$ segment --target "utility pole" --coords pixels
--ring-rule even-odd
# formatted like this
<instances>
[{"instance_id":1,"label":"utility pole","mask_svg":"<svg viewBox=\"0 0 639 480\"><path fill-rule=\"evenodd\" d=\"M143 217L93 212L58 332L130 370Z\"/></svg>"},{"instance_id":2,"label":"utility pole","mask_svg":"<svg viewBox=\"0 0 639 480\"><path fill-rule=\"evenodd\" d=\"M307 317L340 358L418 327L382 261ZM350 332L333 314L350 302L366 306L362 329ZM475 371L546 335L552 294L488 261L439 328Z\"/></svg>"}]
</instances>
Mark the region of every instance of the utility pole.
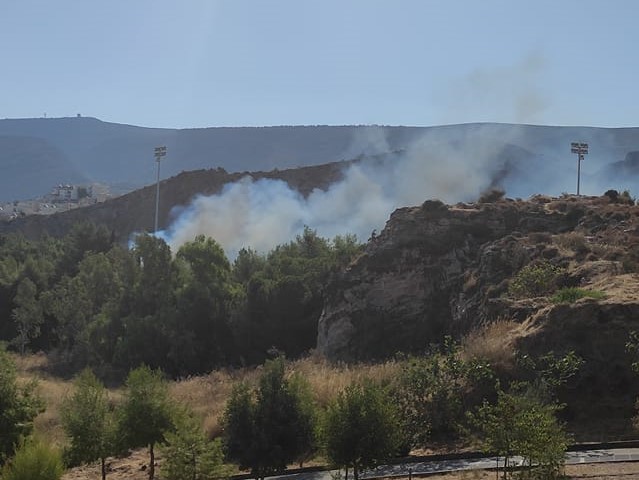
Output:
<instances>
[{"instance_id":1,"label":"utility pole","mask_svg":"<svg viewBox=\"0 0 639 480\"><path fill-rule=\"evenodd\" d=\"M584 155L588 153L588 148L589 148L587 143L583 143L573 142L571 145L571 153L574 153L578 155L577 170L577 195L580 196L580 167L581 163L584 159Z\"/></svg>"},{"instance_id":2,"label":"utility pole","mask_svg":"<svg viewBox=\"0 0 639 480\"><path fill-rule=\"evenodd\" d=\"M159 199L160 177L160 162L161 158L165 156L167 150L166 146L160 146L155 148L154 153L157 165L157 171L156 194L155 216L154 233L158 231L159 203Z\"/></svg>"}]
</instances>

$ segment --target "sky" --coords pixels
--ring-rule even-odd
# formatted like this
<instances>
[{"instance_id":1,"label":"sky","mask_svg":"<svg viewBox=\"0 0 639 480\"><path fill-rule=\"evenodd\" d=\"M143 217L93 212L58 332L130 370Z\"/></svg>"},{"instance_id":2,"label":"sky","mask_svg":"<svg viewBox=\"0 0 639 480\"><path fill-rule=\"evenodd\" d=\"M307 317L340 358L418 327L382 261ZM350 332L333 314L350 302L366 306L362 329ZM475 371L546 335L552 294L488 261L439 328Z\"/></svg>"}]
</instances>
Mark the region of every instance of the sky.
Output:
<instances>
[{"instance_id":1,"label":"sky","mask_svg":"<svg viewBox=\"0 0 639 480\"><path fill-rule=\"evenodd\" d=\"M493 122L614 127L639 126L639 55L636 28L639 15L639 0L233 0L119 0L98 2L82 0L0 0L0 118L91 116L106 121L152 127L185 128L224 126L379 124L423 126L475 122Z\"/></svg>"}]
</instances>

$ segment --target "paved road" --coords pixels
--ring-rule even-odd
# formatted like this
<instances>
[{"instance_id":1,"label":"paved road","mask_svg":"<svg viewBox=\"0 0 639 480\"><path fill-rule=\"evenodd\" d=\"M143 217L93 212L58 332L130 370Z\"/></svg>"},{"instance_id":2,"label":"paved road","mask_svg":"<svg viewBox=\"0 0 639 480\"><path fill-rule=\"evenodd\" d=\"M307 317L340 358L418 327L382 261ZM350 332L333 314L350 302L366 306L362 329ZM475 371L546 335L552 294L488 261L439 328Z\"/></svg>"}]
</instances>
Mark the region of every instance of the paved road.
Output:
<instances>
[{"instance_id":1,"label":"paved road","mask_svg":"<svg viewBox=\"0 0 639 480\"><path fill-rule=\"evenodd\" d=\"M429 461L380 466L375 469L363 472L360 478L369 479L381 477L408 476L410 471L414 474L440 473L456 471L493 468L497 466L497 457L492 457L479 458L433 461ZM639 448L618 448L603 450L588 450L576 452L567 452L566 463L571 464L609 462L639 461ZM269 478L287 480L331 480L340 476L338 470L328 471L307 472L278 476Z\"/></svg>"}]
</instances>

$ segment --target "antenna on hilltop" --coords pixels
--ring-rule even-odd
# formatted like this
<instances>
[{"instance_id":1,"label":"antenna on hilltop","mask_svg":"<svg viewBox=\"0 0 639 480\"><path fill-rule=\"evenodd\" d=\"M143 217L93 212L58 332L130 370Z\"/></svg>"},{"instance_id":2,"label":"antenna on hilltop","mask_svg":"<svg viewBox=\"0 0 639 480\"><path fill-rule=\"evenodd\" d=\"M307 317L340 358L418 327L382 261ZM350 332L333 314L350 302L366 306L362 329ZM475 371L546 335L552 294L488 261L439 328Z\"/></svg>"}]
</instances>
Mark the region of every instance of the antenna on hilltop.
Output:
<instances>
[{"instance_id":1,"label":"antenna on hilltop","mask_svg":"<svg viewBox=\"0 0 639 480\"><path fill-rule=\"evenodd\" d=\"M584 155L589 153L588 150L589 147L587 143L583 143L573 142L571 145L571 153L574 153L578 155L577 170L577 196L581 195L580 194L580 164L584 159Z\"/></svg>"}]
</instances>

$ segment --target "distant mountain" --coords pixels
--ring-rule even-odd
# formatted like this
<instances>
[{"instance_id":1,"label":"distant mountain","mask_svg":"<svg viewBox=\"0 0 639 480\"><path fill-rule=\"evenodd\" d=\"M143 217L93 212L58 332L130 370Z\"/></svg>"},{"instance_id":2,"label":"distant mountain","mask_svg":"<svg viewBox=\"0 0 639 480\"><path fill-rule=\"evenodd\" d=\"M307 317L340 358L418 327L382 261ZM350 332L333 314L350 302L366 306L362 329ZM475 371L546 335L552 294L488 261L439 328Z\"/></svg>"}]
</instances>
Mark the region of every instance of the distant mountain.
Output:
<instances>
[{"instance_id":1,"label":"distant mountain","mask_svg":"<svg viewBox=\"0 0 639 480\"><path fill-rule=\"evenodd\" d=\"M513 194L527 191L521 185L526 182L538 181L554 191L569 191L573 182L565 182L564 176L575 169L576 157L570 153L570 141L589 142L591 151L582 165L584 177L597 184L597 173L608 164L622 160L628 152L639 151L639 128L610 129L587 127L562 127L495 124L472 124L426 127L328 126L298 126L177 129L148 128L104 122L94 118L73 118L0 120L0 137L11 144L12 148L2 148L5 144L0 141L0 201L31 198L45 194L54 184L87 181L128 185L132 188L152 184L155 180L156 165L153 156L154 146L167 145L168 153L161 166L162 177L166 178L187 171L222 167L229 172L264 171L322 164L411 149L423 144L422 154L427 158L429 149L445 146L456 151L470 162L487 155L500 156L507 144L520 162L516 169L521 178Z\"/></svg>"},{"instance_id":2,"label":"distant mountain","mask_svg":"<svg viewBox=\"0 0 639 480\"><path fill-rule=\"evenodd\" d=\"M639 178L639 151L631 151L626 154L624 160L612 163L607 165L598 172L597 175L600 179L604 179L612 184L617 184L619 189L631 189L631 185L636 185ZM634 194L639 193L635 191Z\"/></svg>"},{"instance_id":3,"label":"distant mountain","mask_svg":"<svg viewBox=\"0 0 639 480\"><path fill-rule=\"evenodd\" d=\"M9 136L0 136L0 200L7 201L25 198L25 190L31 192L48 193L56 183L63 182L77 183L88 180L59 148L42 138Z\"/></svg>"}]
</instances>

